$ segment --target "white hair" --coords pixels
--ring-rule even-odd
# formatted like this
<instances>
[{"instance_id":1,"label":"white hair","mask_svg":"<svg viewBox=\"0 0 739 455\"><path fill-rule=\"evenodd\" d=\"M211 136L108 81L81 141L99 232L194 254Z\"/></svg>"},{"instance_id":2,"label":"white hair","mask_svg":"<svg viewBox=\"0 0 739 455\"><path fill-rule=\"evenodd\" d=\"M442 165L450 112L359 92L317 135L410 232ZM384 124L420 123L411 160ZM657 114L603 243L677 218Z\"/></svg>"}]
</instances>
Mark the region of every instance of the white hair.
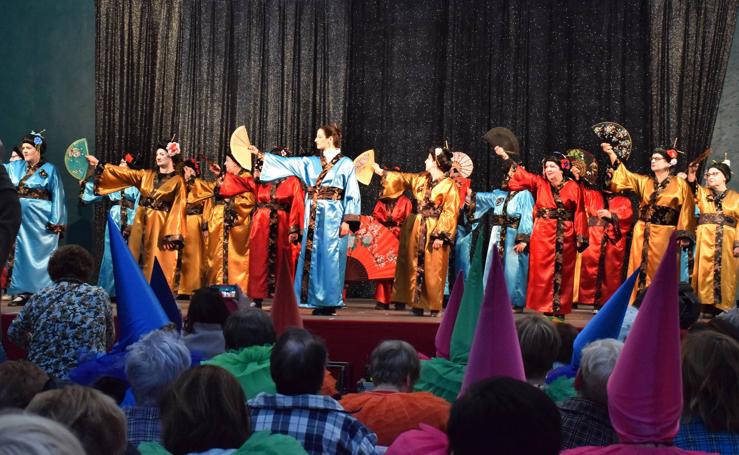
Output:
<instances>
[{"instance_id":1,"label":"white hair","mask_svg":"<svg viewBox=\"0 0 739 455\"><path fill-rule=\"evenodd\" d=\"M138 341L129 346L125 366L125 372L139 405L156 405L160 396L166 387L191 366L190 352L178 334L167 330L156 330L144 336Z\"/></svg>"},{"instance_id":2,"label":"white hair","mask_svg":"<svg viewBox=\"0 0 739 455\"><path fill-rule=\"evenodd\" d=\"M583 349L582 354L579 371L582 381L582 386L580 391L583 397L601 403L607 403L607 382L615 366L617 360L624 346L623 342L613 339L600 339L590 343Z\"/></svg>"},{"instance_id":3,"label":"white hair","mask_svg":"<svg viewBox=\"0 0 739 455\"><path fill-rule=\"evenodd\" d=\"M76 437L62 425L49 419L35 415L20 413L9 413L0 415L0 455L84 455L85 451Z\"/></svg>"}]
</instances>

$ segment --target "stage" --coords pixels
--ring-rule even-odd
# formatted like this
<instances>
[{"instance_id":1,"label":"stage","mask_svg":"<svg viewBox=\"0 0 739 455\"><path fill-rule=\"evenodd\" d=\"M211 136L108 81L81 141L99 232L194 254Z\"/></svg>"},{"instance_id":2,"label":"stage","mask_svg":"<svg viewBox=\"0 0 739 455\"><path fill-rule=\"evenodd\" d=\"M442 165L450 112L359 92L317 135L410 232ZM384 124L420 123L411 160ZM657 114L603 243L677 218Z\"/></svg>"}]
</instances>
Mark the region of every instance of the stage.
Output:
<instances>
[{"instance_id":1,"label":"stage","mask_svg":"<svg viewBox=\"0 0 739 455\"><path fill-rule=\"evenodd\" d=\"M363 375L372 349L380 342L387 339L402 339L413 345L419 352L427 356L434 356L434 338L442 317L419 317L411 315L409 311L374 310L375 302L369 299L349 299L345 308L339 310L335 316L312 316L310 309L300 309L305 328L324 339L329 349L329 359L335 367L330 368L335 376L340 376L342 368L346 383L345 387L352 388ZM592 309L575 309L565 321L580 329L592 318ZM6 301L2 301L2 318L3 334L7 333L7 328L21 307L9 307ZM8 341L4 335L3 344L9 359L16 359L25 357L25 352ZM188 302L180 300L179 304L183 314L187 314ZM264 310L269 312L271 301L265 299Z\"/></svg>"}]
</instances>

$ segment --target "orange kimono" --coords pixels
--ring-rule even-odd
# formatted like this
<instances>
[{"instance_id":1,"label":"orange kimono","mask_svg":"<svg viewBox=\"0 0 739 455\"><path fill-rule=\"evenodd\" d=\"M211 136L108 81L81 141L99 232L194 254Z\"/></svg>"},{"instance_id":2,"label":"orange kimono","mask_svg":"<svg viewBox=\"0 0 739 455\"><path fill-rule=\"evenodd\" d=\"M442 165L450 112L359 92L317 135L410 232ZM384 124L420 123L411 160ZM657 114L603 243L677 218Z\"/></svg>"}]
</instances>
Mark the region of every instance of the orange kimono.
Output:
<instances>
[{"instance_id":1,"label":"orange kimono","mask_svg":"<svg viewBox=\"0 0 739 455\"><path fill-rule=\"evenodd\" d=\"M206 284L207 263L206 258L206 242L205 233L207 229L208 209L210 200L204 200L193 203L187 203L185 208L186 218L186 241L181 253L180 282L178 294L189 295ZM188 194L198 178L185 183Z\"/></svg>"},{"instance_id":2,"label":"orange kimono","mask_svg":"<svg viewBox=\"0 0 739 455\"><path fill-rule=\"evenodd\" d=\"M450 251L455 239L458 212L460 208L459 195L454 180L446 176L434 182L428 172L408 173L385 171L382 181L383 188L381 198L398 198L406 191L410 191L415 201L415 209L406 219L401 228L399 251L391 301L410 305L414 308L437 311L441 309ZM435 239L443 240L442 248L434 249L432 245Z\"/></svg>"},{"instance_id":3,"label":"orange kimono","mask_svg":"<svg viewBox=\"0 0 739 455\"><path fill-rule=\"evenodd\" d=\"M559 187L555 187L542 177L528 172L518 165L508 184L511 191L529 190L535 197L534 216L534 224L530 238L530 263L526 306L536 311L564 315L571 312L575 269L577 250L582 250L588 246L588 228L583 196L580 185L572 180L564 179Z\"/></svg>"},{"instance_id":4,"label":"orange kimono","mask_svg":"<svg viewBox=\"0 0 739 455\"><path fill-rule=\"evenodd\" d=\"M180 286L176 281L176 271L179 251L161 249L162 242L176 242L181 250L185 240L185 215L186 189L183 177L176 173L162 174L155 170L137 170L124 168L109 164L97 166L95 171L94 188L95 194L105 195L119 191L131 186L138 188L141 193L139 204L128 241L128 245L133 257L138 260L147 279L150 279L155 256L156 257L173 292Z\"/></svg>"}]
</instances>

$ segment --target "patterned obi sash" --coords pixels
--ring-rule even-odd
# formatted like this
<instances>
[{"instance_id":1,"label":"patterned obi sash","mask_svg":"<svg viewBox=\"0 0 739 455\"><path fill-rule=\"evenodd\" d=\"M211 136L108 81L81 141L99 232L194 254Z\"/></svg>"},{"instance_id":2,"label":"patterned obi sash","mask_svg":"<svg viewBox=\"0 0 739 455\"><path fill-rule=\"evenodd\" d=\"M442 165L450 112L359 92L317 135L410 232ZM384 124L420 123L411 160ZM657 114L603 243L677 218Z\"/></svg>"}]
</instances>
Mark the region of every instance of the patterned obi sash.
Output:
<instances>
[{"instance_id":1,"label":"patterned obi sash","mask_svg":"<svg viewBox=\"0 0 739 455\"><path fill-rule=\"evenodd\" d=\"M503 215L498 215L494 214L490 216L490 218L493 225L502 226L506 226L517 230L520 222L520 218Z\"/></svg>"},{"instance_id":2,"label":"patterned obi sash","mask_svg":"<svg viewBox=\"0 0 739 455\"><path fill-rule=\"evenodd\" d=\"M412 212L414 214L420 215L425 218L438 218L441 213L441 208L438 208L433 205L429 205L418 207L414 203L413 207Z\"/></svg>"},{"instance_id":3,"label":"patterned obi sash","mask_svg":"<svg viewBox=\"0 0 739 455\"><path fill-rule=\"evenodd\" d=\"M151 197L147 196L148 197L142 197L139 202L141 206L155 210L160 211L169 211L172 205L171 202L157 200Z\"/></svg>"},{"instance_id":4,"label":"patterned obi sash","mask_svg":"<svg viewBox=\"0 0 739 455\"><path fill-rule=\"evenodd\" d=\"M574 211L563 209L539 208L536 213L537 218L541 218L554 219L562 221L574 221Z\"/></svg>"},{"instance_id":5,"label":"patterned obi sash","mask_svg":"<svg viewBox=\"0 0 739 455\"><path fill-rule=\"evenodd\" d=\"M44 189L30 189L24 186L19 187L17 192L19 197L22 198L44 200L51 201L51 195L49 191Z\"/></svg>"},{"instance_id":6,"label":"patterned obi sash","mask_svg":"<svg viewBox=\"0 0 739 455\"><path fill-rule=\"evenodd\" d=\"M308 198L313 200L314 196L318 199L333 200L342 200L344 195L344 191L342 188L325 186L320 186L317 190L315 186L308 187Z\"/></svg>"},{"instance_id":7,"label":"patterned obi sash","mask_svg":"<svg viewBox=\"0 0 739 455\"><path fill-rule=\"evenodd\" d=\"M204 208L204 204L202 203L194 203L190 204L186 204L186 208L185 209L186 215L201 215L203 212Z\"/></svg>"},{"instance_id":8,"label":"patterned obi sash","mask_svg":"<svg viewBox=\"0 0 739 455\"><path fill-rule=\"evenodd\" d=\"M591 227L602 227L606 225L607 224L607 220L602 218L598 216L589 216L588 219L588 226Z\"/></svg>"},{"instance_id":9,"label":"patterned obi sash","mask_svg":"<svg viewBox=\"0 0 739 455\"><path fill-rule=\"evenodd\" d=\"M288 211L290 210L290 206L291 205L277 202L258 202L256 206L257 209L262 208L266 208L271 210L275 210Z\"/></svg>"},{"instance_id":10,"label":"patterned obi sash","mask_svg":"<svg viewBox=\"0 0 739 455\"><path fill-rule=\"evenodd\" d=\"M121 198L118 203L121 207L121 208L130 209L134 209L134 202L129 200L125 198Z\"/></svg>"},{"instance_id":11,"label":"patterned obi sash","mask_svg":"<svg viewBox=\"0 0 739 455\"><path fill-rule=\"evenodd\" d=\"M736 228L737 224L737 220L732 217L716 213L708 213L700 215L698 221L698 225L707 224L721 224L732 227L732 228Z\"/></svg>"},{"instance_id":12,"label":"patterned obi sash","mask_svg":"<svg viewBox=\"0 0 739 455\"><path fill-rule=\"evenodd\" d=\"M679 211L670 207L655 205L653 206L648 205L640 207L638 220L643 222L660 225L677 226L679 215Z\"/></svg>"}]
</instances>

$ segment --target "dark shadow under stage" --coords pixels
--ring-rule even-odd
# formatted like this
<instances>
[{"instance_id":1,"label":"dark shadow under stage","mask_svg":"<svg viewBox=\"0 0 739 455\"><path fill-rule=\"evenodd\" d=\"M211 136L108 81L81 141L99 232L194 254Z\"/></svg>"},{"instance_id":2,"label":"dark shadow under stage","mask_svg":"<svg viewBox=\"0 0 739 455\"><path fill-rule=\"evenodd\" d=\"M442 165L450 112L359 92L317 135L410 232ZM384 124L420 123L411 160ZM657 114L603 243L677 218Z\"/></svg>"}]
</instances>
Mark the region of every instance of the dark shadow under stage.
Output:
<instances>
[{"instance_id":1,"label":"dark shadow under stage","mask_svg":"<svg viewBox=\"0 0 739 455\"><path fill-rule=\"evenodd\" d=\"M335 375L343 374L350 389L362 377L371 351L380 342L387 339L402 339L413 345L419 352L428 356L434 356L434 339L441 317L419 317L411 315L409 311L379 311L374 309L375 301L368 299L349 299L345 308L338 311L336 316L312 316L310 309L300 309L305 328L324 339L329 349L330 360L336 363ZM589 306L588 309L575 309L565 321L580 329L592 318L592 312ZM7 328L20 309L16 307L9 307L5 301L2 301L2 318L3 334L7 333ZM25 353L3 336L3 344L10 359L24 358ZM187 314L188 302L179 302L183 314ZM269 313L271 300L265 300L265 310Z\"/></svg>"}]
</instances>

